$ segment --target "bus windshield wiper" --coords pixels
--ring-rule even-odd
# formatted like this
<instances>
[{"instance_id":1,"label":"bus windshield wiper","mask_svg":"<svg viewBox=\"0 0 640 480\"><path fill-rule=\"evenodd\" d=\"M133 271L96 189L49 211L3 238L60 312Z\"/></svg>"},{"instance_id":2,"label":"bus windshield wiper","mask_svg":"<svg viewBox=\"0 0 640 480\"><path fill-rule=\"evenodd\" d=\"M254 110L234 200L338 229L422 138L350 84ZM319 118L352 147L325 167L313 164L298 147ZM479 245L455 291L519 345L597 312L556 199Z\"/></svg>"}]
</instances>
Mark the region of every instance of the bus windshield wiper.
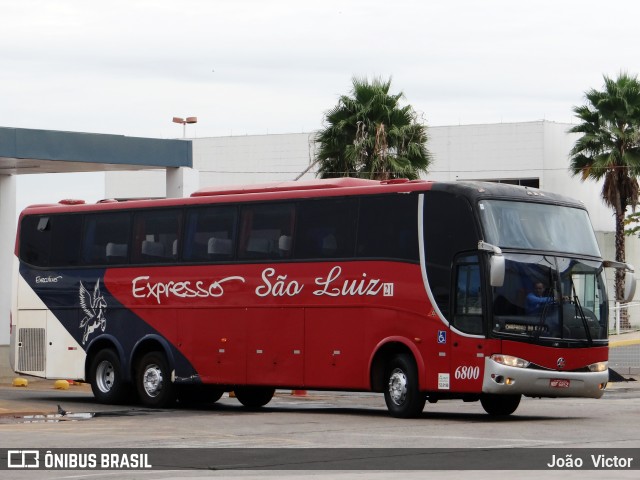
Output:
<instances>
[{"instance_id":1,"label":"bus windshield wiper","mask_svg":"<svg viewBox=\"0 0 640 480\"><path fill-rule=\"evenodd\" d=\"M537 328L534 332L534 336L536 340L540 337L545 329L545 324L550 305L554 304L551 300L544 303L541 311ZM552 296L548 297L553 299L554 291L553 287L549 293Z\"/></svg>"},{"instance_id":2,"label":"bus windshield wiper","mask_svg":"<svg viewBox=\"0 0 640 480\"><path fill-rule=\"evenodd\" d=\"M586 316L583 308L580 303L579 298L577 294L573 280L571 280L571 287L573 295L573 302L575 306L575 310L581 320L589 345L593 345L593 340L591 334Z\"/></svg>"}]
</instances>

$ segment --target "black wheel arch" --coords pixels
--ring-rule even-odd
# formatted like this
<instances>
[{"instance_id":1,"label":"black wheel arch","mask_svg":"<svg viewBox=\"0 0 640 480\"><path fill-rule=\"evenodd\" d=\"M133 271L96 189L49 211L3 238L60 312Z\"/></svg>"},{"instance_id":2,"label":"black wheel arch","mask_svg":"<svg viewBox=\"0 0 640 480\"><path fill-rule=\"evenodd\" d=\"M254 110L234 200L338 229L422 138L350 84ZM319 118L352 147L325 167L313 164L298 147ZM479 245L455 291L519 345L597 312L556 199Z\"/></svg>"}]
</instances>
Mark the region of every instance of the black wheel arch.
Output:
<instances>
[{"instance_id":1,"label":"black wheel arch","mask_svg":"<svg viewBox=\"0 0 640 480\"><path fill-rule=\"evenodd\" d=\"M405 343L398 340L392 340L380 346L376 351L370 364L370 385L371 391L380 393L384 391L386 387L386 381L385 377L386 367L391 360L397 355L402 354L408 355L412 358L416 365L419 376L422 377L422 372L421 363L416 352ZM421 380L418 384L422 384Z\"/></svg>"},{"instance_id":2,"label":"black wheel arch","mask_svg":"<svg viewBox=\"0 0 640 480\"><path fill-rule=\"evenodd\" d=\"M96 338L91 342L86 350L85 364L84 369L85 380L90 379L90 369L94 358L99 352L108 349L114 351L119 358L122 371L123 380L126 382L131 382L133 378L131 374L132 370L125 354L124 348L122 346L117 340L116 338L110 335L103 335Z\"/></svg>"},{"instance_id":3,"label":"black wheel arch","mask_svg":"<svg viewBox=\"0 0 640 480\"><path fill-rule=\"evenodd\" d=\"M170 345L168 341L159 335L147 335L138 341L132 350L130 360L128 364L131 368L127 369L131 379L136 379L136 374L135 369L136 369L141 359L147 354L151 352L158 352L164 355L170 372L174 372L176 367L176 362Z\"/></svg>"}]
</instances>

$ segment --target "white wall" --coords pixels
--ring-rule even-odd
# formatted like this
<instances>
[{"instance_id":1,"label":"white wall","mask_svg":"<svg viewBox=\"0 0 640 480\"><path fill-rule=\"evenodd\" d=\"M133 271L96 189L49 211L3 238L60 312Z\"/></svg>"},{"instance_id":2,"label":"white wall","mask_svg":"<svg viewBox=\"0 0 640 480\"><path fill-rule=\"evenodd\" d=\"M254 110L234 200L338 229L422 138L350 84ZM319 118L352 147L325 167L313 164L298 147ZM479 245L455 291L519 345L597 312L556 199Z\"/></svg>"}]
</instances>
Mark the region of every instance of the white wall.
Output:
<instances>
[{"instance_id":1,"label":"white wall","mask_svg":"<svg viewBox=\"0 0 640 480\"><path fill-rule=\"evenodd\" d=\"M164 169L159 170L119 171L107 172L105 176L105 198L161 198L166 197L166 174Z\"/></svg>"},{"instance_id":2,"label":"white wall","mask_svg":"<svg viewBox=\"0 0 640 480\"><path fill-rule=\"evenodd\" d=\"M544 154L543 129L542 122L525 123L432 127L428 129L429 137L428 148L431 152L434 160L425 178L432 180L451 181L469 179L479 180L484 179L541 178Z\"/></svg>"},{"instance_id":3,"label":"white wall","mask_svg":"<svg viewBox=\"0 0 640 480\"><path fill-rule=\"evenodd\" d=\"M216 185L252 184L265 182L293 180L308 167L315 154L313 138L314 133L302 133L300 134L290 134L202 138L193 140L193 156L194 168L200 172L200 187ZM311 173L302 178L315 178Z\"/></svg>"},{"instance_id":4,"label":"white wall","mask_svg":"<svg viewBox=\"0 0 640 480\"><path fill-rule=\"evenodd\" d=\"M580 175L572 177L568 171L570 163L569 154L571 149L580 135L567 132L573 125L545 122L545 135L544 139L545 151L545 162L544 166L545 172L543 189L564 194L582 201L589 212L594 229L600 232L615 231L615 224L612 210L604 204L601 198L602 182L596 182L589 180L582 182Z\"/></svg>"},{"instance_id":5,"label":"white wall","mask_svg":"<svg viewBox=\"0 0 640 480\"><path fill-rule=\"evenodd\" d=\"M189 197L194 192L199 189L199 172L192 168L180 167L178 168L168 168L166 171L166 196L172 198L180 198Z\"/></svg>"}]
</instances>

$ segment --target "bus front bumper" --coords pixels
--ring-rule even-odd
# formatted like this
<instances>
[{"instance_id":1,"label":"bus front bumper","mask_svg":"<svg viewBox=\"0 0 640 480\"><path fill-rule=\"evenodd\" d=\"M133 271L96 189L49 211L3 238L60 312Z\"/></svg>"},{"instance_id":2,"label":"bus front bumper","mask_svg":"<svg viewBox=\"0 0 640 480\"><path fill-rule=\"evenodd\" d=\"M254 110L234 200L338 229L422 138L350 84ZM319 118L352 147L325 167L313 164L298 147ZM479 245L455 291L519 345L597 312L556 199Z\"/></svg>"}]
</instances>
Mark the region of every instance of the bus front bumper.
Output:
<instances>
[{"instance_id":1,"label":"bus front bumper","mask_svg":"<svg viewBox=\"0 0 640 480\"><path fill-rule=\"evenodd\" d=\"M603 395L609 376L608 371L600 372L566 372L513 367L497 363L489 357L485 357L485 366L482 391L488 394L520 394L533 397L576 397L599 398Z\"/></svg>"}]
</instances>

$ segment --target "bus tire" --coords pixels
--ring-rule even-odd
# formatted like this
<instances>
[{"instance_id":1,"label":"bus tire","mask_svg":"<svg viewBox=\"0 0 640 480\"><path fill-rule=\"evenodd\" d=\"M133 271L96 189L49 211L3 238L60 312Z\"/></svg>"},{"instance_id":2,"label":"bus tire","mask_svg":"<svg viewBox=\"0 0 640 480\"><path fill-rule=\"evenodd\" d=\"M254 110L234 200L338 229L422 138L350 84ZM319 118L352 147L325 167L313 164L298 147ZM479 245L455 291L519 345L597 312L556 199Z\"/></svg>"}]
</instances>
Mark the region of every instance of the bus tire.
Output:
<instances>
[{"instance_id":1,"label":"bus tire","mask_svg":"<svg viewBox=\"0 0 640 480\"><path fill-rule=\"evenodd\" d=\"M389 363L385 371L385 387L384 394L387 407L391 415L398 418L410 418L418 416L422 411L426 401L426 396L419 389L417 367L414 360L411 355L405 354L400 354L393 357Z\"/></svg>"},{"instance_id":2,"label":"bus tire","mask_svg":"<svg viewBox=\"0 0 640 480\"><path fill-rule=\"evenodd\" d=\"M215 403L221 398L224 393L224 390L214 385L186 385L178 390L178 398L181 405L202 405Z\"/></svg>"},{"instance_id":3,"label":"bus tire","mask_svg":"<svg viewBox=\"0 0 640 480\"><path fill-rule=\"evenodd\" d=\"M220 388L213 385L205 385L202 390L203 396L203 402L208 403L216 403L222 397L225 392L224 390Z\"/></svg>"},{"instance_id":4,"label":"bus tire","mask_svg":"<svg viewBox=\"0 0 640 480\"><path fill-rule=\"evenodd\" d=\"M122 369L120 360L116 352L111 349L105 349L99 351L93 358L90 365L89 376L89 380L94 396L98 402L105 404L116 404L123 403L127 395L127 386L123 379Z\"/></svg>"},{"instance_id":5,"label":"bus tire","mask_svg":"<svg viewBox=\"0 0 640 480\"><path fill-rule=\"evenodd\" d=\"M265 387L239 387L233 390L237 399L244 407L251 409L256 409L264 406L270 402L275 393L275 388Z\"/></svg>"},{"instance_id":6,"label":"bus tire","mask_svg":"<svg viewBox=\"0 0 640 480\"><path fill-rule=\"evenodd\" d=\"M138 365L136 372L136 386L141 403L149 407L156 408L163 408L172 405L176 398L176 387L171 381L171 376L169 366L164 354L157 352L150 352L143 356Z\"/></svg>"},{"instance_id":7,"label":"bus tire","mask_svg":"<svg viewBox=\"0 0 640 480\"><path fill-rule=\"evenodd\" d=\"M481 397L481 404L487 414L494 416L508 416L515 412L519 405L521 398L521 394L513 395L506 395L484 394Z\"/></svg>"}]
</instances>

